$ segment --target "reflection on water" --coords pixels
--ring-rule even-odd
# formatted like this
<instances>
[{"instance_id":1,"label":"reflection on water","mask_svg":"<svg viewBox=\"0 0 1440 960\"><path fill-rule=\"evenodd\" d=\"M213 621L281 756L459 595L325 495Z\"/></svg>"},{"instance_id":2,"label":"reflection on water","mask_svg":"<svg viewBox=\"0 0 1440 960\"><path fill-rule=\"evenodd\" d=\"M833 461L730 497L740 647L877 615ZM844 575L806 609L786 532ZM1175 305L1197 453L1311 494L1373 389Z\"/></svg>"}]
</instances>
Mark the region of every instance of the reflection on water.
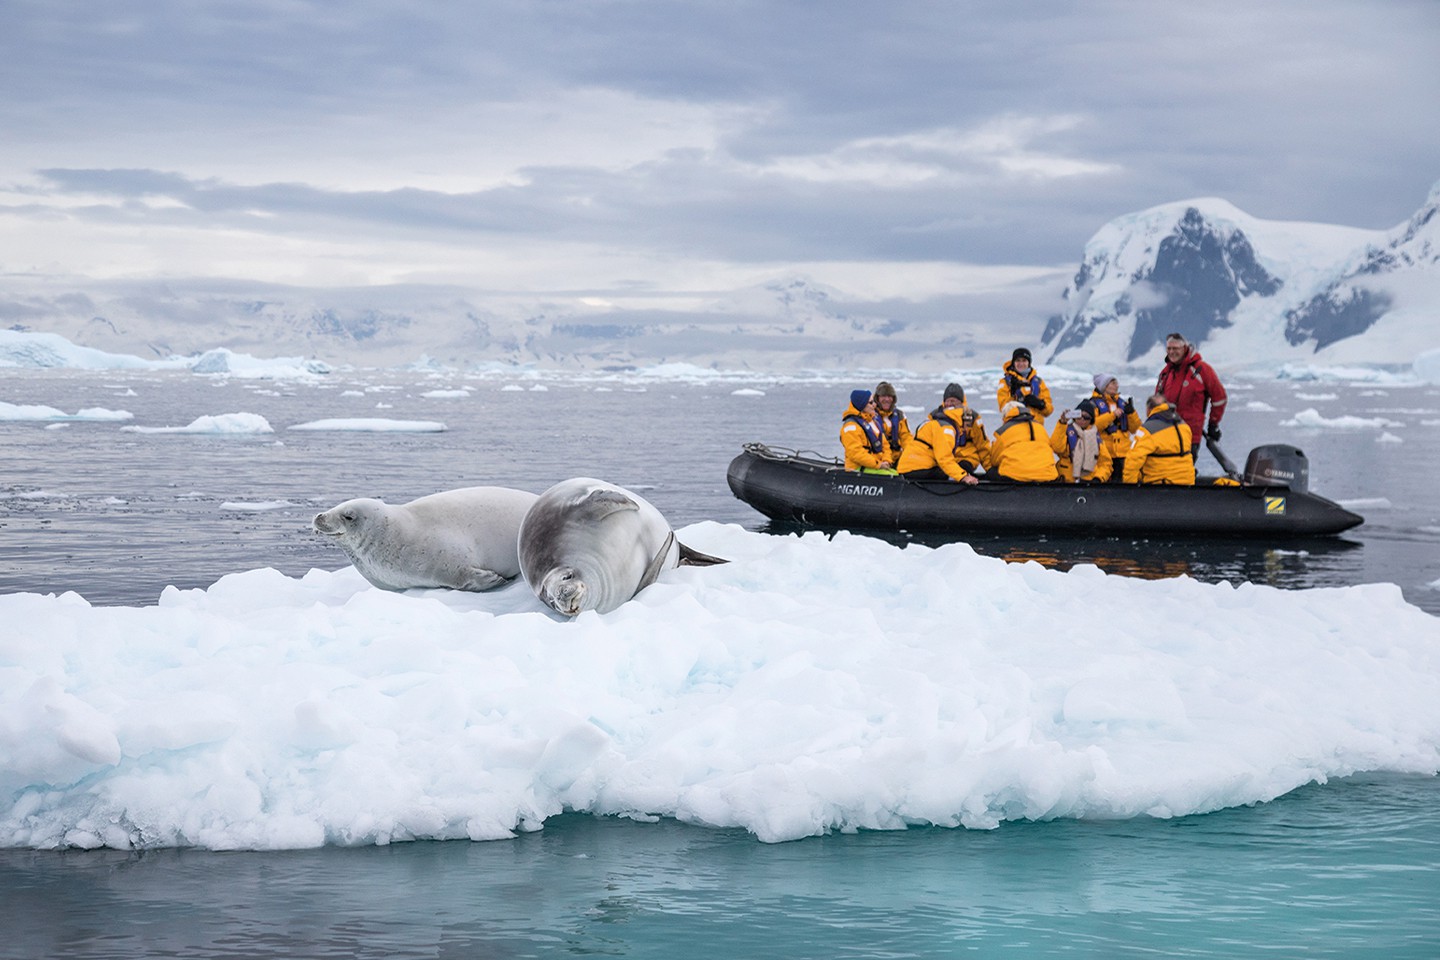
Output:
<instances>
[{"instance_id":1,"label":"reflection on water","mask_svg":"<svg viewBox=\"0 0 1440 960\"><path fill-rule=\"evenodd\" d=\"M1362 544L1342 537L1321 537L1286 541L1283 547L1245 540L1122 538L1100 539L1056 536L1000 537L986 535L971 537L867 531L855 531L902 546L915 543L933 547L964 541L979 554L1017 563L1035 562L1047 568L1065 571L1082 564L1091 564L1110 574L1149 580L1188 576L1203 582L1249 582L1288 589L1345 585L1359 582ZM786 521L771 521L760 527L764 532L780 535L800 533L808 528Z\"/></svg>"}]
</instances>

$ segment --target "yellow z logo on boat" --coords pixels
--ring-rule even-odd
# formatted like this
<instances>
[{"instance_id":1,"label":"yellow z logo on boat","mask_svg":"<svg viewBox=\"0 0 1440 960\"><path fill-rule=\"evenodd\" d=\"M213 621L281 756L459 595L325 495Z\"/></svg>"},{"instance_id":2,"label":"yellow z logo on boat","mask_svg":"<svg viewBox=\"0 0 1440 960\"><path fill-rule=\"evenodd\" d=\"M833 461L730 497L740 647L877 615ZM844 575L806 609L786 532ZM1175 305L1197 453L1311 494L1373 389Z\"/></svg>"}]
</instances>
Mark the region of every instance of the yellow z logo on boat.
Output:
<instances>
[{"instance_id":1,"label":"yellow z logo on boat","mask_svg":"<svg viewBox=\"0 0 1440 960\"><path fill-rule=\"evenodd\" d=\"M1264 499L1264 510L1266 515L1284 515L1286 511L1286 498L1282 496L1266 496Z\"/></svg>"}]
</instances>

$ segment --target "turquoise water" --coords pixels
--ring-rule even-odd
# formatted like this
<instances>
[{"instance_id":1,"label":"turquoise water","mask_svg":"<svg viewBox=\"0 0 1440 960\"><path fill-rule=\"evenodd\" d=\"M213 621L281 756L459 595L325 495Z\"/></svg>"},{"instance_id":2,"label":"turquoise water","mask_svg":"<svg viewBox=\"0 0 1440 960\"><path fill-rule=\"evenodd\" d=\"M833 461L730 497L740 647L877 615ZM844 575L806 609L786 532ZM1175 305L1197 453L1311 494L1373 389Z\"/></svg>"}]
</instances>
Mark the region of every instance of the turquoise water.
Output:
<instances>
[{"instance_id":1,"label":"turquoise water","mask_svg":"<svg viewBox=\"0 0 1440 960\"><path fill-rule=\"evenodd\" d=\"M1245 958L1250 957L1429 958L1440 956L1440 779L1368 775L1304 788L1268 804L1170 820L1013 823L992 831L930 829L832 836L768 846L739 831L566 816L514 841L428 843L273 853L0 851L0 955L7 958L274 957L497 958L603 956L652 958L1139 957Z\"/></svg>"}]
</instances>

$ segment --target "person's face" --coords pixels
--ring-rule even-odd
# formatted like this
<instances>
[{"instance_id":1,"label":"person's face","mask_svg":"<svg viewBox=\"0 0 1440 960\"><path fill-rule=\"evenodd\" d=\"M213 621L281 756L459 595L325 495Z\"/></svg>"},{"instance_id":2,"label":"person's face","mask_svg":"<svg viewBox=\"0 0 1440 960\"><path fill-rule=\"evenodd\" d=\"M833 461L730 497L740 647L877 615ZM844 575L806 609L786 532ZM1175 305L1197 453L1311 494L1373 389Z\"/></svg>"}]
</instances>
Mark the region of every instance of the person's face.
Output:
<instances>
[{"instance_id":1,"label":"person's face","mask_svg":"<svg viewBox=\"0 0 1440 960\"><path fill-rule=\"evenodd\" d=\"M874 414L876 411L876 406L875 401L873 398L867 402L862 411L863 413Z\"/></svg>"},{"instance_id":2,"label":"person's face","mask_svg":"<svg viewBox=\"0 0 1440 960\"><path fill-rule=\"evenodd\" d=\"M893 408L896 399L887 395L880 397L875 401L879 409L888 412Z\"/></svg>"},{"instance_id":3,"label":"person's face","mask_svg":"<svg viewBox=\"0 0 1440 960\"><path fill-rule=\"evenodd\" d=\"M1188 347L1187 343L1183 341L1167 340L1166 352L1167 360L1173 362L1177 361L1183 357L1187 351Z\"/></svg>"},{"instance_id":4,"label":"person's face","mask_svg":"<svg viewBox=\"0 0 1440 960\"><path fill-rule=\"evenodd\" d=\"M1029 373L1031 365L1029 360L1027 360L1022 357L1014 360L1012 365L1016 372L1023 375Z\"/></svg>"},{"instance_id":5,"label":"person's face","mask_svg":"<svg viewBox=\"0 0 1440 960\"><path fill-rule=\"evenodd\" d=\"M960 399L953 397L945 397L942 402L943 409L953 409L961 407L965 404Z\"/></svg>"},{"instance_id":6,"label":"person's face","mask_svg":"<svg viewBox=\"0 0 1440 960\"><path fill-rule=\"evenodd\" d=\"M1082 412L1075 420L1076 425L1081 429L1089 429L1093 424L1093 420L1089 415Z\"/></svg>"},{"instance_id":7,"label":"person's face","mask_svg":"<svg viewBox=\"0 0 1440 960\"><path fill-rule=\"evenodd\" d=\"M1118 397L1119 393L1118 381L1112 380L1106 385L1105 394L1108 397L1114 398Z\"/></svg>"}]
</instances>

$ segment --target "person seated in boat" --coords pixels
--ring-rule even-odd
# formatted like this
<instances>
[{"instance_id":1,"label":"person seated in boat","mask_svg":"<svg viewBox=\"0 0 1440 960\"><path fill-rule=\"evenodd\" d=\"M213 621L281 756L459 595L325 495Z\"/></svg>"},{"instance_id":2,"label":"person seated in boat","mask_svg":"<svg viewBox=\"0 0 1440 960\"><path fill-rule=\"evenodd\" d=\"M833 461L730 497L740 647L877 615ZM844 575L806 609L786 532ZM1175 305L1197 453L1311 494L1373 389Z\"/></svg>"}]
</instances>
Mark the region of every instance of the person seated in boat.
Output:
<instances>
[{"instance_id":1,"label":"person seated in boat","mask_svg":"<svg viewBox=\"0 0 1440 960\"><path fill-rule=\"evenodd\" d=\"M976 484L975 471L990 464L990 444L978 416L966 406L963 388L959 384L951 383L944 389L941 405L930 412L926 420L917 428L913 438L905 447L897 467L901 475L912 480L950 480L970 485Z\"/></svg>"},{"instance_id":2,"label":"person seated in boat","mask_svg":"<svg viewBox=\"0 0 1440 960\"><path fill-rule=\"evenodd\" d=\"M893 463L899 464L903 450L910 440L912 435L904 413L897 405L897 396L894 388L889 382L881 381L872 393L876 406L875 419L885 439L889 456Z\"/></svg>"},{"instance_id":3,"label":"person seated in boat","mask_svg":"<svg viewBox=\"0 0 1440 960\"><path fill-rule=\"evenodd\" d=\"M858 389L851 392L849 405L842 416L840 438L845 451L845 469L852 471L867 469L886 470L893 467L893 462L888 456L885 440L874 417L875 405L870 391Z\"/></svg>"},{"instance_id":4,"label":"person seated in boat","mask_svg":"<svg viewBox=\"0 0 1440 960\"><path fill-rule=\"evenodd\" d=\"M1031 352L1022 346L1013 351L1012 360L1004 364L997 392L997 407L1003 411L1005 404L1014 402L1023 403L1043 428L1044 420L1053 413L1054 407L1048 387L1032 366Z\"/></svg>"},{"instance_id":5,"label":"person seated in boat","mask_svg":"<svg viewBox=\"0 0 1440 960\"><path fill-rule=\"evenodd\" d=\"M1100 433L1102 444L1107 447L1112 459L1110 482L1119 483L1123 480L1124 462L1132 443L1135 432L1139 430L1142 422L1131 398L1121 398L1117 376L1102 372L1093 377L1094 391L1090 399L1093 406L1095 427Z\"/></svg>"},{"instance_id":6,"label":"person seated in boat","mask_svg":"<svg viewBox=\"0 0 1440 960\"><path fill-rule=\"evenodd\" d=\"M1113 467L1112 456L1096 425L1095 406L1089 399L1081 402L1075 410L1063 412L1051 436L1051 448L1058 457L1057 470L1065 482L1105 483L1111 478Z\"/></svg>"},{"instance_id":7,"label":"person seated in boat","mask_svg":"<svg viewBox=\"0 0 1440 960\"><path fill-rule=\"evenodd\" d=\"M997 430L991 442L992 473L1013 480L1029 482L1056 482L1059 478L1052 449L1042 421L1036 417L1038 411L1017 401L1010 401L1002 407L1003 423Z\"/></svg>"},{"instance_id":8,"label":"person seated in boat","mask_svg":"<svg viewBox=\"0 0 1440 960\"><path fill-rule=\"evenodd\" d=\"M1124 468L1124 483L1195 485L1195 463L1191 455L1191 428L1162 395L1154 394L1146 400L1146 420L1136 434L1134 443L1128 453Z\"/></svg>"}]
</instances>

